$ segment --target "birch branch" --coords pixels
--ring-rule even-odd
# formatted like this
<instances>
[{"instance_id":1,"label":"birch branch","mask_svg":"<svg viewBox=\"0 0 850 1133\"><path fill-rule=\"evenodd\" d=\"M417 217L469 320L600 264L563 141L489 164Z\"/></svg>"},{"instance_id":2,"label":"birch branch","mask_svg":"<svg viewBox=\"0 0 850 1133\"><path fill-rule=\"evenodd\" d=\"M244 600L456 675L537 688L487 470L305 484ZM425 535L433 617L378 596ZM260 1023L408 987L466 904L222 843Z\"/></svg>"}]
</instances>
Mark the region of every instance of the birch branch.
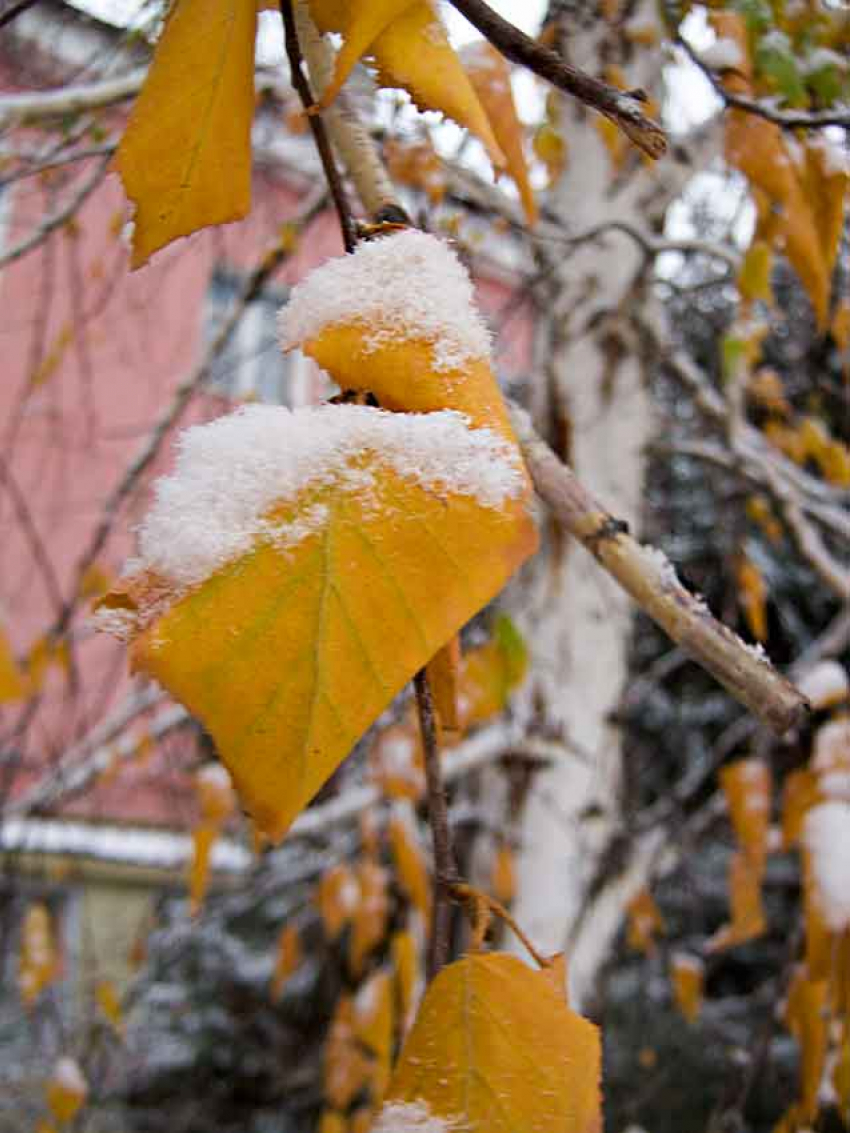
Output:
<instances>
[{"instance_id":1,"label":"birch branch","mask_svg":"<svg viewBox=\"0 0 850 1133\"><path fill-rule=\"evenodd\" d=\"M140 90L147 74L147 67L140 67L121 77L52 90L32 93L7 95L0 97L0 129L34 125L50 119L103 108L134 97Z\"/></svg>"},{"instance_id":2,"label":"birch branch","mask_svg":"<svg viewBox=\"0 0 850 1133\"><path fill-rule=\"evenodd\" d=\"M700 665L713 675L734 697L779 735L802 723L807 707L805 699L759 651L744 644L730 629L715 619L702 601L684 588L669 561L658 551L641 545L627 533L626 525L606 512L534 430L527 413L514 405L511 416L538 495L550 507L557 520L590 551L595 558L651 618Z\"/></svg>"}]
</instances>

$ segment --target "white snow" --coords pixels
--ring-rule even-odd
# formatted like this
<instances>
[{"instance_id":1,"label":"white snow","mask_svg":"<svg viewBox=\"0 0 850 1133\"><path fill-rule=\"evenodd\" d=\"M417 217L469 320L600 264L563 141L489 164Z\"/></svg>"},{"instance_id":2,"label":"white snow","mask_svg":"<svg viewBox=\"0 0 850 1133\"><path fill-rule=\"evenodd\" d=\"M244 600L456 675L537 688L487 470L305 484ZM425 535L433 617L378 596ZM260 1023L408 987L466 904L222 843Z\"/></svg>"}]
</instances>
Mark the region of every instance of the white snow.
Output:
<instances>
[{"instance_id":1,"label":"white snow","mask_svg":"<svg viewBox=\"0 0 850 1133\"><path fill-rule=\"evenodd\" d=\"M850 718L845 717L830 721L822 726L815 735L811 764L814 770L819 773L834 770L850 769Z\"/></svg>"},{"instance_id":2,"label":"white snow","mask_svg":"<svg viewBox=\"0 0 850 1133\"><path fill-rule=\"evenodd\" d=\"M216 762L209 762L197 770L196 777L198 783L214 788L225 790L231 788L231 776L223 764Z\"/></svg>"},{"instance_id":3,"label":"white snow","mask_svg":"<svg viewBox=\"0 0 850 1133\"><path fill-rule=\"evenodd\" d=\"M824 133L808 144L811 148L820 150L822 155L824 172L829 176L843 175L850 176L850 151L837 134L832 135Z\"/></svg>"},{"instance_id":4,"label":"white snow","mask_svg":"<svg viewBox=\"0 0 850 1133\"><path fill-rule=\"evenodd\" d=\"M707 67L717 70L740 67L744 61L739 45L731 38L719 38L713 43L699 52L700 61Z\"/></svg>"},{"instance_id":5,"label":"white snow","mask_svg":"<svg viewBox=\"0 0 850 1133\"><path fill-rule=\"evenodd\" d=\"M509 443L488 428L470 429L465 416L449 410L427 414L395 414L365 406L327 405L290 410L281 406L249 405L211 423L187 429L180 437L175 471L156 483L154 505L139 530L139 557L142 565L179 587L193 586L250 549L259 538L286 549L318 530L328 514L323 504L306 509L294 523L276 524L267 517L273 506L292 502L307 488L333 487L365 497L376 470L384 467L430 491L471 496L483 507L496 508L523 491L524 479L519 458Z\"/></svg>"},{"instance_id":6,"label":"white snow","mask_svg":"<svg viewBox=\"0 0 850 1133\"><path fill-rule=\"evenodd\" d=\"M376 1120L371 1129L371 1133L449 1133L458 1127L458 1122L433 1115L425 1101L415 1101L413 1102L386 1102L378 1114Z\"/></svg>"},{"instance_id":7,"label":"white snow","mask_svg":"<svg viewBox=\"0 0 850 1133\"><path fill-rule=\"evenodd\" d=\"M850 804L834 799L813 807L807 814L804 825L803 841L810 854L816 896L820 910L828 927L837 933L850 926Z\"/></svg>"},{"instance_id":8,"label":"white snow","mask_svg":"<svg viewBox=\"0 0 850 1133\"><path fill-rule=\"evenodd\" d=\"M704 971L705 965L701 958L691 953L687 953L680 951L675 951L671 957L671 966L676 970L687 970L701 973Z\"/></svg>"},{"instance_id":9,"label":"white snow","mask_svg":"<svg viewBox=\"0 0 850 1133\"><path fill-rule=\"evenodd\" d=\"M820 662L804 675L798 683L798 690L809 700L813 707L817 709L826 707L848 697L850 693L850 682L844 668L833 659Z\"/></svg>"},{"instance_id":10,"label":"white snow","mask_svg":"<svg viewBox=\"0 0 850 1133\"><path fill-rule=\"evenodd\" d=\"M434 368L439 371L457 370L472 360L490 358L490 333L476 309L470 277L449 245L433 236L415 231L407 231L360 244L354 252L331 260L315 270L293 290L290 301L279 314L280 343L285 352L315 337L326 327L344 324L363 324L367 348L373 351L388 341L417 340L432 344Z\"/></svg>"},{"instance_id":11,"label":"white snow","mask_svg":"<svg viewBox=\"0 0 850 1133\"><path fill-rule=\"evenodd\" d=\"M88 1085L78 1062L71 1057L63 1056L58 1059L55 1065L52 1076L52 1082L73 1094L81 1096L85 1096L88 1090Z\"/></svg>"}]
</instances>

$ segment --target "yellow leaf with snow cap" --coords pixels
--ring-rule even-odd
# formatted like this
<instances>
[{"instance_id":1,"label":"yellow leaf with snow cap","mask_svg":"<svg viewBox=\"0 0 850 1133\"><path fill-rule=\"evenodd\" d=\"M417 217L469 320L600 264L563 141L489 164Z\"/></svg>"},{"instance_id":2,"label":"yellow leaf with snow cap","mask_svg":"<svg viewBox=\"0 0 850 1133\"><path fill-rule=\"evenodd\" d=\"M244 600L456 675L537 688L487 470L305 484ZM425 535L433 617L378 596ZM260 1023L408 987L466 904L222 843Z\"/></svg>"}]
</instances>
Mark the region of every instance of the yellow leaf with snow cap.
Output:
<instances>
[{"instance_id":1,"label":"yellow leaf with snow cap","mask_svg":"<svg viewBox=\"0 0 850 1133\"><path fill-rule=\"evenodd\" d=\"M333 404L297 410L255 405L185 433L175 474L159 483L155 505L140 529L140 569L100 602L103 627L134 638L133 665L156 679L201 720L214 739L243 804L266 833L278 839L391 700L467 620L494 597L535 546L536 536L527 508L531 488L488 362L488 337L471 304L471 284L457 261L433 238L411 233L428 244L426 254L402 237L387 238L317 270L294 292L282 335L287 345L297 345L306 327L314 336L305 346L321 361L339 333L349 348L331 370L344 385L375 390L382 403L418 413L393 413L367 406Z\"/></svg>"}]
</instances>

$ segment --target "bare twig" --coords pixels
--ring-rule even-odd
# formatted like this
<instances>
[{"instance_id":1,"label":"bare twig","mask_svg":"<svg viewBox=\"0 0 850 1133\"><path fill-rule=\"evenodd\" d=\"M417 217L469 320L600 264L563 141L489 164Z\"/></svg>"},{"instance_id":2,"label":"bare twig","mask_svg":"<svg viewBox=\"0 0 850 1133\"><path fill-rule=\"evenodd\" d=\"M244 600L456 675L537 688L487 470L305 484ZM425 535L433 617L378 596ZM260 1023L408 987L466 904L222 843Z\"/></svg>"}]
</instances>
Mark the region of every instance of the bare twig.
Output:
<instances>
[{"instance_id":1,"label":"bare twig","mask_svg":"<svg viewBox=\"0 0 850 1133\"><path fill-rule=\"evenodd\" d=\"M355 227L350 207L320 113L310 112L307 117L321 161L328 188L338 216L345 250L349 252L354 250L357 240ZM298 94L305 112L314 110L315 102L309 83L302 69L302 57L295 20L294 6L300 0L280 0L280 8L285 30L285 40L292 84Z\"/></svg>"},{"instance_id":2,"label":"bare twig","mask_svg":"<svg viewBox=\"0 0 850 1133\"><path fill-rule=\"evenodd\" d=\"M47 91L30 92L23 94L10 94L0 97L0 129L34 124L57 117L65 117L79 113L109 106L133 97L140 91L147 73L147 68L140 67L123 76Z\"/></svg>"},{"instance_id":3,"label":"bare twig","mask_svg":"<svg viewBox=\"0 0 850 1133\"><path fill-rule=\"evenodd\" d=\"M610 119L644 152L652 158L662 157L667 145L665 134L661 127L642 112L641 103L647 101L644 92L624 92L569 65L554 52L529 37L494 11L482 0L451 0L452 5L460 12L508 59L525 67L557 87L595 109Z\"/></svg>"},{"instance_id":4,"label":"bare twig","mask_svg":"<svg viewBox=\"0 0 850 1133\"><path fill-rule=\"evenodd\" d=\"M683 588L671 565L660 553L642 546L627 533L626 526L605 511L533 429L528 414L514 406L512 417L537 493L549 505L558 521L576 537L662 629L737 699L780 735L801 722L806 712L806 699L757 651L745 645L733 632L713 617L703 602Z\"/></svg>"},{"instance_id":5,"label":"bare twig","mask_svg":"<svg viewBox=\"0 0 850 1133\"><path fill-rule=\"evenodd\" d=\"M425 670L421 669L415 676L414 683L419 721L423 744L429 819L432 834L434 857L434 903L428 953L428 978L432 979L449 960L452 911L451 904L452 885L458 880L449 831L446 798L441 774L432 696Z\"/></svg>"},{"instance_id":6,"label":"bare twig","mask_svg":"<svg viewBox=\"0 0 850 1133\"><path fill-rule=\"evenodd\" d=\"M728 90L717 73L703 61L699 55L683 36L678 35L674 41L681 47L688 57L703 73L716 93L726 106L748 112L787 130L806 129L816 129L832 126L850 128L850 111L844 105L821 111L780 110L768 104Z\"/></svg>"},{"instance_id":7,"label":"bare twig","mask_svg":"<svg viewBox=\"0 0 850 1133\"><path fill-rule=\"evenodd\" d=\"M38 0L18 0L18 2L13 4L0 14L0 28L7 25L29 8L35 4Z\"/></svg>"},{"instance_id":8,"label":"bare twig","mask_svg":"<svg viewBox=\"0 0 850 1133\"><path fill-rule=\"evenodd\" d=\"M98 162L90 176L86 178L69 200L62 207L43 219L29 235L0 256L0 269L18 259L40 244L44 239L67 222L81 207L99 185L105 173L110 159L108 155Z\"/></svg>"}]
</instances>

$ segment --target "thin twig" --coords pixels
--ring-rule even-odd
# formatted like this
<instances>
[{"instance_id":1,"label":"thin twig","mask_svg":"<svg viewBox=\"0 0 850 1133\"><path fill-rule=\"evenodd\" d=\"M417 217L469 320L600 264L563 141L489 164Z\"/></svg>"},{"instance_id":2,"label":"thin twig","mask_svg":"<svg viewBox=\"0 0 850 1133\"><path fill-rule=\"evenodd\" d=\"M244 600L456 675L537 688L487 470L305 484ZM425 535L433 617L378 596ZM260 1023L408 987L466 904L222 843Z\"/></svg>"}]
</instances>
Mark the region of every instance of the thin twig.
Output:
<instances>
[{"instance_id":1,"label":"thin twig","mask_svg":"<svg viewBox=\"0 0 850 1133\"><path fill-rule=\"evenodd\" d=\"M349 204L320 113L312 113L315 102L309 83L302 69L302 58L295 21L293 6L297 0L280 0L280 8L285 30L285 40L292 84L298 94L305 112L310 111L307 117L320 158L327 183L339 220L345 250L352 253L357 243L356 231Z\"/></svg>"},{"instance_id":2,"label":"thin twig","mask_svg":"<svg viewBox=\"0 0 850 1133\"><path fill-rule=\"evenodd\" d=\"M37 2L37 0L18 0L18 2L13 4L5 11L0 16L0 27L4 27Z\"/></svg>"},{"instance_id":3,"label":"thin twig","mask_svg":"<svg viewBox=\"0 0 850 1133\"><path fill-rule=\"evenodd\" d=\"M419 721L423 744L429 818L432 833L434 860L434 900L427 966L428 978L432 979L449 960L452 911L451 902L452 887L458 880L452 848L444 786L442 781L432 696L425 670L421 669L415 676L414 683Z\"/></svg>"},{"instance_id":4,"label":"thin twig","mask_svg":"<svg viewBox=\"0 0 850 1133\"><path fill-rule=\"evenodd\" d=\"M640 104L647 99L645 93L622 91L569 65L553 51L532 39L496 13L482 0L451 0L452 5L462 14L508 59L519 64L608 117L644 152L652 158L658 158L665 153L667 145L665 133L660 126L644 114Z\"/></svg>"}]
</instances>

